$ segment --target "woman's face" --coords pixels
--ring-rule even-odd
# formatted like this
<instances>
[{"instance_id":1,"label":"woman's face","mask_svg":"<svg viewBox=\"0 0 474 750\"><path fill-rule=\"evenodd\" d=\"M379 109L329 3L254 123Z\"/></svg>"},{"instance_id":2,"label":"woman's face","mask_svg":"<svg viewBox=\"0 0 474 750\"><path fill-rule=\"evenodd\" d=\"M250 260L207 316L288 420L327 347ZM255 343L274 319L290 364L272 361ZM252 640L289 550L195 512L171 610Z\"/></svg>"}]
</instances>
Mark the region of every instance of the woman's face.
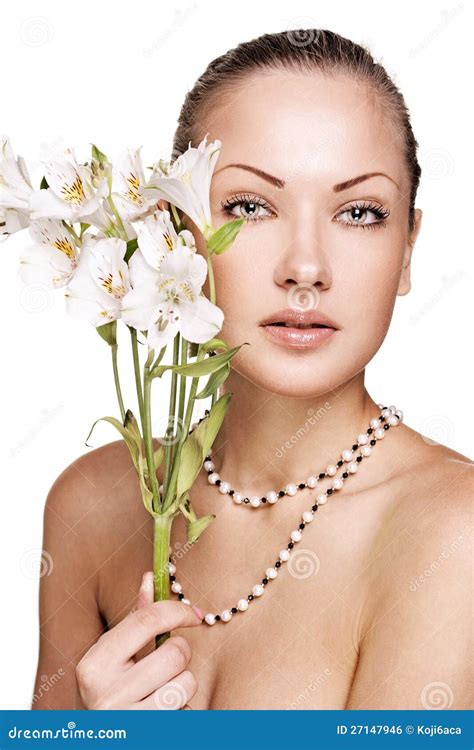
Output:
<instances>
[{"instance_id":1,"label":"woman's face","mask_svg":"<svg viewBox=\"0 0 474 750\"><path fill-rule=\"evenodd\" d=\"M300 398L326 393L360 372L379 349L389 326L396 295L406 294L410 288L410 255L420 224L421 212L417 209L415 231L408 234L409 177L403 159L402 146L387 114L386 122L366 90L350 79L270 71L248 79L244 87L237 89L232 100L213 110L201 125L203 134L223 142L211 185L211 211L215 228L236 216L247 220L233 245L222 255L213 257L217 303L226 317L220 335L231 347L248 342L231 362L237 373L267 391ZM276 343L261 322L281 309L313 310L330 317L338 329L318 348L301 349ZM381 173L351 185L342 184L369 173ZM258 175L249 168L261 170L273 178ZM199 238L199 232L188 219L187 224ZM199 253L207 254L200 238ZM210 295L207 281L203 293Z\"/></svg>"}]
</instances>

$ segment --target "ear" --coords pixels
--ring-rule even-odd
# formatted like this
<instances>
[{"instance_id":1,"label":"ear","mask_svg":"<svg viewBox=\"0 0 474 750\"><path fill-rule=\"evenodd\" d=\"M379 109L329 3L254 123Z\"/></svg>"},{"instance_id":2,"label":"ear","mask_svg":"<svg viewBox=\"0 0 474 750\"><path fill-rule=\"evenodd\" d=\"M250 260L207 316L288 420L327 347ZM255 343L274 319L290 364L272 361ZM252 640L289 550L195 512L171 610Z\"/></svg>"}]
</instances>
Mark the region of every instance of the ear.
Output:
<instances>
[{"instance_id":1,"label":"ear","mask_svg":"<svg viewBox=\"0 0 474 750\"><path fill-rule=\"evenodd\" d=\"M422 209L415 209L414 216L414 225L413 230L409 233L404 255L401 273L397 293L398 296L406 295L411 289L411 259L414 246L421 228L422 213Z\"/></svg>"}]
</instances>

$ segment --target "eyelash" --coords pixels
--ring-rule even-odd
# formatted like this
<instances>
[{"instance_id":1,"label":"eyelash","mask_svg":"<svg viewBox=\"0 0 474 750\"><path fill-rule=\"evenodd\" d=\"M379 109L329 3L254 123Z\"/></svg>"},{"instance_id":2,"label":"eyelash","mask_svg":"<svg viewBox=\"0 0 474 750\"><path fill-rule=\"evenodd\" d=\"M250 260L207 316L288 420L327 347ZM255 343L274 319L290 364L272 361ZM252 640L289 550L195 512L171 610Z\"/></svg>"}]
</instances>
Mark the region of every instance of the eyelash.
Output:
<instances>
[{"instance_id":1,"label":"eyelash","mask_svg":"<svg viewBox=\"0 0 474 750\"><path fill-rule=\"evenodd\" d=\"M346 227L352 227L372 230L377 228L386 226L386 220L390 214L390 210L371 202L357 201L335 215L338 217L355 209L372 212L378 219L370 224L360 224L356 222L340 222ZM231 217L236 216L231 212L234 207L247 203L252 203L261 207L268 211L272 211L271 207L263 200L257 196L248 194L239 194L225 201L221 201L222 208L225 214ZM245 218L247 223L251 223L263 220L268 217L257 216L256 218Z\"/></svg>"}]
</instances>

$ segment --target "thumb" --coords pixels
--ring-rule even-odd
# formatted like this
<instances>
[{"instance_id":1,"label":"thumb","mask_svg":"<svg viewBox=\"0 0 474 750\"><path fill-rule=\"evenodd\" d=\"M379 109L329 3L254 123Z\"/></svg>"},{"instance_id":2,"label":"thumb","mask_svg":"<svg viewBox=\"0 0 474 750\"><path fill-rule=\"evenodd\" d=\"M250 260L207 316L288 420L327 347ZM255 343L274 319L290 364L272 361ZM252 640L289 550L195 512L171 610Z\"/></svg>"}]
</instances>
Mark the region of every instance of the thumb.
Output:
<instances>
[{"instance_id":1,"label":"thumb","mask_svg":"<svg viewBox=\"0 0 474 750\"><path fill-rule=\"evenodd\" d=\"M132 610L133 611L153 602L154 598L154 588L153 571L147 571L143 574L135 605Z\"/></svg>"}]
</instances>

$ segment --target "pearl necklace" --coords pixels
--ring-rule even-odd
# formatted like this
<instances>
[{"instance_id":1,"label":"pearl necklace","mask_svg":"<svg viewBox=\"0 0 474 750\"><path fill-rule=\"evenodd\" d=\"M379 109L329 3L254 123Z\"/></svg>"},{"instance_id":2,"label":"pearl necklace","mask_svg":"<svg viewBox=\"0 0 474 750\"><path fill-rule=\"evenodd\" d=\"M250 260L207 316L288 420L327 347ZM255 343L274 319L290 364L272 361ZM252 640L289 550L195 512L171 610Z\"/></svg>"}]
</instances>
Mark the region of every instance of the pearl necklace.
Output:
<instances>
[{"instance_id":1,"label":"pearl necklace","mask_svg":"<svg viewBox=\"0 0 474 750\"><path fill-rule=\"evenodd\" d=\"M221 494L231 496L234 503L238 505L249 505L253 508L274 504L283 496L295 496L299 490L307 488L314 489L318 481L323 480L326 476L331 477L336 475L338 469L344 462L348 462L347 469L349 473L356 473L358 466L353 460L353 453L358 447L369 444L369 433L358 434L357 441L351 448L343 450L341 454L343 460L339 460L336 464L328 465L325 472L321 472L317 475L311 475L303 482L287 484L283 489L268 491L265 496L255 496L248 497L234 490L229 482L223 481L218 473L214 471L215 467L211 457L212 448L206 457L203 466L208 474L208 482L212 485L216 486ZM381 414L391 426L395 426L403 416L402 412L394 406L385 408L379 403L379 408L383 410ZM374 432L376 439L384 438L384 431L381 426L381 418L372 418L369 425ZM335 489L342 489L338 485Z\"/></svg>"},{"instance_id":2,"label":"pearl necklace","mask_svg":"<svg viewBox=\"0 0 474 750\"><path fill-rule=\"evenodd\" d=\"M344 471L341 476L333 480L332 486L317 495L315 503L307 510L303 512L302 519L297 528L291 532L287 548L280 551L278 558L274 565L267 568L261 582L254 585L250 594L245 598L240 598L235 606L224 610L219 614L207 613L203 619L209 627L219 621L225 623L229 622L235 614L246 611L253 600L263 595L266 585L278 576L278 571L282 564L288 561L295 544L301 541L304 529L313 519L318 507L325 504L334 491L342 489L345 480L351 475L355 474L359 463L365 458L370 457L373 448L377 442L385 437L385 431L399 424L403 419L403 412L394 406L385 407L379 403L381 411L379 417L370 420L370 425L366 432L359 435L351 449L345 449L341 454L342 458L335 465L331 464L325 473L321 473L318 478L312 476L316 481L325 476L333 476L332 466L340 467L346 462L348 471ZM176 579L177 568L169 556L168 568L171 582L171 591L176 594L183 603L190 605L191 601L186 598L182 590L182 586ZM298 489L312 485L307 482L298 484ZM352 462L353 454L360 446L360 452ZM356 468L349 471L351 464ZM206 409L206 415L199 422L210 413ZM198 425L194 424L190 432ZM208 469L208 473L212 473L213 469ZM291 494L284 490L283 494Z\"/></svg>"}]
</instances>

